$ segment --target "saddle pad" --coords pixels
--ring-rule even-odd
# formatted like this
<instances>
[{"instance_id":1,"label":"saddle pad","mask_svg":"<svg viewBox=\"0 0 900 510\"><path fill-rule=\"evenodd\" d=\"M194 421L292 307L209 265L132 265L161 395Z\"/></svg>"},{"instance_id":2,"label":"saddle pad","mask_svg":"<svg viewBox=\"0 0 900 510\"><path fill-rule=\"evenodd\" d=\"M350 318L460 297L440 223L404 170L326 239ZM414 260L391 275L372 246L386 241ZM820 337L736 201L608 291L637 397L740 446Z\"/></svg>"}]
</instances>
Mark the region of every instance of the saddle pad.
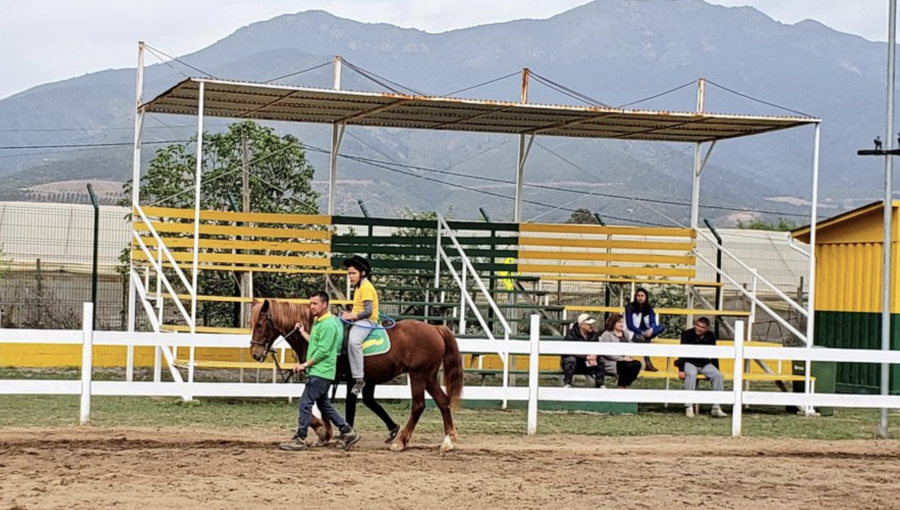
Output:
<instances>
[{"instance_id":1,"label":"saddle pad","mask_svg":"<svg viewBox=\"0 0 900 510\"><path fill-rule=\"evenodd\" d=\"M365 356L379 355L389 352L390 348L390 340L386 330L382 329L373 329L362 343L364 357Z\"/></svg>"}]
</instances>

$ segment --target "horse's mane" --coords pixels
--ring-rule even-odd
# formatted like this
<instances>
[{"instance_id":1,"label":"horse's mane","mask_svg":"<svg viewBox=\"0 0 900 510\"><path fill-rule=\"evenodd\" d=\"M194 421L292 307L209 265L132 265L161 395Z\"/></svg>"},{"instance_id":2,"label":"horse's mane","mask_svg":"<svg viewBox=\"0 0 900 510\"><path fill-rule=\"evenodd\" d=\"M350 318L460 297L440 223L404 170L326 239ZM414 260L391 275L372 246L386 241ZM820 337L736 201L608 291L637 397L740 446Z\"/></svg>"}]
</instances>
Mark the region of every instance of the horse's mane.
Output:
<instances>
[{"instance_id":1,"label":"horse's mane","mask_svg":"<svg viewBox=\"0 0 900 510\"><path fill-rule=\"evenodd\" d=\"M297 322L303 323L308 332L311 326L310 319L310 313L308 305L272 299L268 299L269 307L268 313L269 313L273 323L278 330L285 333L293 329ZM264 302L254 302L251 308L250 322L251 326L257 323Z\"/></svg>"}]
</instances>

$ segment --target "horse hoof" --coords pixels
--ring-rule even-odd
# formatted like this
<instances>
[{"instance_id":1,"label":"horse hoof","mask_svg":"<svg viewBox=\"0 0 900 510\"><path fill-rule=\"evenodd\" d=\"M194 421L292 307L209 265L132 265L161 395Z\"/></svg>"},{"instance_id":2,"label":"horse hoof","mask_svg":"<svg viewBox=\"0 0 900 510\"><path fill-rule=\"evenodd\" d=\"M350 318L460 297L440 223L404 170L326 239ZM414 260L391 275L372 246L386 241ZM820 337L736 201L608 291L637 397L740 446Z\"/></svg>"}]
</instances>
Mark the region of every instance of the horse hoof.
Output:
<instances>
[{"instance_id":1,"label":"horse hoof","mask_svg":"<svg viewBox=\"0 0 900 510\"><path fill-rule=\"evenodd\" d=\"M405 446L400 442L396 442L392 443L389 449L394 452L401 452L405 450Z\"/></svg>"},{"instance_id":2,"label":"horse hoof","mask_svg":"<svg viewBox=\"0 0 900 510\"><path fill-rule=\"evenodd\" d=\"M441 453L446 453L451 451L455 449L455 447L449 435L447 435L444 439L442 444L440 448Z\"/></svg>"}]
</instances>

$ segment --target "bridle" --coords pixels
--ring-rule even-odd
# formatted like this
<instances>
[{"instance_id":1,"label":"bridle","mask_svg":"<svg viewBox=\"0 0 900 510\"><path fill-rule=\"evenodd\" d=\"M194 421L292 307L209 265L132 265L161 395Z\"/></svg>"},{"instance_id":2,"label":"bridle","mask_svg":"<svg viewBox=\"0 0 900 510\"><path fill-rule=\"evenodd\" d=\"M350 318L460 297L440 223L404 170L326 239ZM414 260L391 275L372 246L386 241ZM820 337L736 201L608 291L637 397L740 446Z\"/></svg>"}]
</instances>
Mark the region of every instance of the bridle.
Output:
<instances>
[{"instance_id":1,"label":"bridle","mask_svg":"<svg viewBox=\"0 0 900 510\"><path fill-rule=\"evenodd\" d=\"M271 354L277 370L281 376L283 383L289 383L295 374L292 370L285 370L281 368L277 354L272 348L276 338L272 338L271 340L259 341L254 340L251 335L251 345L261 346L265 349L261 361L262 362ZM274 322L268 313L262 312L261 315L265 315L266 331L268 332L269 328L276 329ZM281 335L287 340L292 335L300 330L295 326L290 332ZM292 356L296 362L300 362L296 358L296 353L291 349Z\"/></svg>"}]
</instances>

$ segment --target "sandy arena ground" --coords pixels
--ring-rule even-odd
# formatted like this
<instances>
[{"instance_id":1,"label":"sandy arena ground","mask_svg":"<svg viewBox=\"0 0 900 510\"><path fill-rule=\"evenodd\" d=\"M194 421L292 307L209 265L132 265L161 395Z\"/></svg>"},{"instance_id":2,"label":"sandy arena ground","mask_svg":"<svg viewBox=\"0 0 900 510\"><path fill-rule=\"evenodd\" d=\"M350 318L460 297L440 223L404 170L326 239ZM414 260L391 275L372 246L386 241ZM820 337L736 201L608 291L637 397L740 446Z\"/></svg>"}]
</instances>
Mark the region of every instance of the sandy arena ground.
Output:
<instances>
[{"instance_id":1,"label":"sandy arena ground","mask_svg":"<svg viewBox=\"0 0 900 510\"><path fill-rule=\"evenodd\" d=\"M441 456L437 450L441 437L416 435L410 449L400 455L383 450L380 439L370 432L349 454L332 448L299 453L281 452L274 445L285 438L267 433L255 436L222 431L83 428L0 429L0 509L231 509L235 508L376 509L469 509L483 503L488 509L677 508L709 507L759 510L763 508L900 508L900 442L836 442L660 436L632 438L463 436L457 451Z\"/></svg>"}]
</instances>

